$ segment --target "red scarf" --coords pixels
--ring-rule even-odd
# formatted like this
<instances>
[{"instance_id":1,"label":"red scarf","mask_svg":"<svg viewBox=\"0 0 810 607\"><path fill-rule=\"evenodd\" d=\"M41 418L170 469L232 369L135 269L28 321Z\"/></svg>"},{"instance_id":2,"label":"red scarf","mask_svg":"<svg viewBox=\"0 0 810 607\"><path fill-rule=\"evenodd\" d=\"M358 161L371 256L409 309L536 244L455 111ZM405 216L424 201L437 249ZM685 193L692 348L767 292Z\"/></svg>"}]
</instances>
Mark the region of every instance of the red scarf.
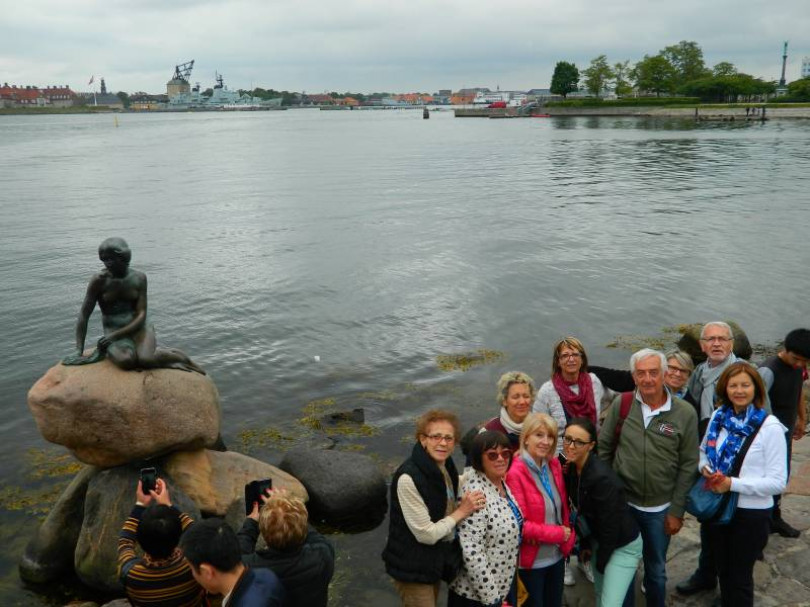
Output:
<instances>
[{"instance_id":1,"label":"red scarf","mask_svg":"<svg viewBox=\"0 0 810 607\"><path fill-rule=\"evenodd\" d=\"M593 389L592 380L589 373L580 371L576 385L578 386L579 394L575 393L564 379L560 373L555 373L552 378L552 382L555 389L561 400L567 419L578 417L584 417L588 418L596 425L597 421L596 414L596 408Z\"/></svg>"}]
</instances>

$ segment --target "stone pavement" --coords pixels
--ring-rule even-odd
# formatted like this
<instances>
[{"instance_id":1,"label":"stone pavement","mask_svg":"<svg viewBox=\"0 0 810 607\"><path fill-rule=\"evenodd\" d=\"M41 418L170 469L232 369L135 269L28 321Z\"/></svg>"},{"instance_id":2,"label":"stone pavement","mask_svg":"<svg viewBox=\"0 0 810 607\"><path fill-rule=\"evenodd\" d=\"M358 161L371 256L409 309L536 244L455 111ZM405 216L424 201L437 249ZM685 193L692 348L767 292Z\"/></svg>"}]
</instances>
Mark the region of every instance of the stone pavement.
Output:
<instances>
[{"instance_id":1,"label":"stone pavement","mask_svg":"<svg viewBox=\"0 0 810 607\"><path fill-rule=\"evenodd\" d=\"M764 553L765 561L756 563L754 574L756 590L755 605L759 607L792 606L810 606L810 434L801 440L793 443L793 468L787 493L782 500L783 518L803 533L796 539L787 539L772 533ZM711 606L719 591L704 592L688 597L681 596L675 590L675 585L689 577L695 568L700 548L698 523L691 515L687 515L683 528L672 540L668 555L668 593L667 604L676 607L694 607ZM571 587L566 586L564 604L573 607L592 607L594 603L593 587L584 577L575 565L576 559L572 558L572 565L577 583ZM644 600L637 583L636 605L644 606Z\"/></svg>"}]
</instances>

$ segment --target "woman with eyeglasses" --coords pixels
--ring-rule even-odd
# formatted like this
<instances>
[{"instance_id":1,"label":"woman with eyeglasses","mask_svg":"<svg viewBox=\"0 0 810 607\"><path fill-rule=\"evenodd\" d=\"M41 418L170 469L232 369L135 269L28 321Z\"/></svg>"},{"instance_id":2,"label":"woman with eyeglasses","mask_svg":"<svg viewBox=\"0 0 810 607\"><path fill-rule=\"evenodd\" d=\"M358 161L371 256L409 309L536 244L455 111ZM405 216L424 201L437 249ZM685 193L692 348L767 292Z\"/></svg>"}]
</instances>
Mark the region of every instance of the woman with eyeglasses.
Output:
<instances>
[{"instance_id":1,"label":"woman with eyeglasses","mask_svg":"<svg viewBox=\"0 0 810 607\"><path fill-rule=\"evenodd\" d=\"M588 370L588 359L582 342L574 337L566 337L556 343L553 351L552 377L540 387L533 406L533 412L549 414L558 423L559 433L557 444L557 454L562 451L562 433L569 419L576 417L585 417L592 420L597 427L604 389L599 378Z\"/></svg>"},{"instance_id":2,"label":"woman with eyeglasses","mask_svg":"<svg viewBox=\"0 0 810 607\"><path fill-rule=\"evenodd\" d=\"M568 463L565 478L568 497L580 544L580 554L583 558L593 553L591 561L595 563L594 584L597 607L620 607L633 581L638 564L642 556L642 540L635 520L628 508L622 482L610 466L595 454L597 435L596 427L590 419L578 416L569 422L563 436L563 451Z\"/></svg>"},{"instance_id":3,"label":"woman with eyeglasses","mask_svg":"<svg viewBox=\"0 0 810 607\"><path fill-rule=\"evenodd\" d=\"M392 577L404 607L435 607L441 581L453 581L460 570L462 557L460 547L455 538L457 525L471 514L485 507L486 501L482 490L466 491L459 501L459 476L451 456L460 434L458 417L449 411L432 410L425 413L417 420L416 439L411 455L394 474L391 486L389 528L387 543L382 555L388 574Z\"/></svg>"},{"instance_id":4,"label":"woman with eyeglasses","mask_svg":"<svg viewBox=\"0 0 810 607\"><path fill-rule=\"evenodd\" d=\"M530 597L523 607L558 607L562 604L564 569L564 560L571 553L575 540L575 534L569 524L569 506L560 462L556 455L558 433L557 422L547 414L531 413L524 422L519 453L514 459L506 477L506 482L523 514L524 522L518 565L518 579ZM513 596L510 604L516 604Z\"/></svg>"},{"instance_id":5,"label":"woman with eyeglasses","mask_svg":"<svg viewBox=\"0 0 810 607\"><path fill-rule=\"evenodd\" d=\"M450 585L448 607L500 607L509 590L514 577L523 518L522 514L504 480L513 456L508 438L502 432L484 431L473 439L470 450L471 467L465 469L462 491L482 491L485 497L486 506L462 521L457 530L463 554L463 565L460 573Z\"/></svg>"},{"instance_id":6,"label":"woman with eyeglasses","mask_svg":"<svg viewBox=\"0 0 810 607\"><path fill-rule=\"evenodd\" d=\"M533 379L525 373L517 371L512 371L503 374L500 378L497 385L497 400L501 407L499 416L493 418L485 425L484 429L503 433L509 439L510 449L514 454L519 448L519 442L524 420L531 411L532 403L536 393L535 385Z\"/></svg>"}]
</instances>

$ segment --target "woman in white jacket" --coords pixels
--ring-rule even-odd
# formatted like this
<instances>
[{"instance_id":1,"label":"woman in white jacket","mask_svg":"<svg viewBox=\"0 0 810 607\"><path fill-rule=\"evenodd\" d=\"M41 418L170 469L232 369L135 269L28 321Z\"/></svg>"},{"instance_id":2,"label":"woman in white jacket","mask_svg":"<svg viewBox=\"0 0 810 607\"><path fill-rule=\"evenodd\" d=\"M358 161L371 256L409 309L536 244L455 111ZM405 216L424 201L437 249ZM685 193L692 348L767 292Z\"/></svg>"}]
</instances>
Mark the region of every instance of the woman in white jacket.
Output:
<instances>
[{"instance_id":1,"label":"woman in white jacket","mask_svg":"<svg viewBox=\"0 0 810 607\"><path fill-rule=\"evenodd\" d=\"M767 544L774 496L782 493L787 483L787 455L784 434L786 430L775 416L767 414L764 408L766 389L756 369L744 361L731 364L722 374L716 386L718 407L713 413L702 441L699 469L702 475L708 479L707 484L716 493L735 492L739 494L735 515L729 525L709 525L708 540L713 546L720 585L722 606L737 607L754 606L753 568L757 558ZM756 432L743 461L737 477L729 476L746 438Z\"/></svg>"}]
</instances>

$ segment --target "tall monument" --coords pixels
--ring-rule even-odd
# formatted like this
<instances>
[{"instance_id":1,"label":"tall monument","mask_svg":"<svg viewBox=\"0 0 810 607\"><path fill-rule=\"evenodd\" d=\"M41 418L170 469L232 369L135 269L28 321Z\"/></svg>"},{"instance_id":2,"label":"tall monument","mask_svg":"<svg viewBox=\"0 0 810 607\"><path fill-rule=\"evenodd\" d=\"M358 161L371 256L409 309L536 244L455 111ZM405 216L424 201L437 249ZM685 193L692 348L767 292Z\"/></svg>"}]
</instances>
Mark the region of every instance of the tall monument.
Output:
<instances>
[{"instance_id":1,"label":"tall monument","mask_svg":"<svg viewBox=\"0 0 810 607\"><path fill-rule=\"evenodd\" d=\"M785 41L783 51L783 61L782 66L781 77L779 83L779 87L786 87L786 69L787 53L788 43L789 42Z\"/></svg>"}]
</instances>

